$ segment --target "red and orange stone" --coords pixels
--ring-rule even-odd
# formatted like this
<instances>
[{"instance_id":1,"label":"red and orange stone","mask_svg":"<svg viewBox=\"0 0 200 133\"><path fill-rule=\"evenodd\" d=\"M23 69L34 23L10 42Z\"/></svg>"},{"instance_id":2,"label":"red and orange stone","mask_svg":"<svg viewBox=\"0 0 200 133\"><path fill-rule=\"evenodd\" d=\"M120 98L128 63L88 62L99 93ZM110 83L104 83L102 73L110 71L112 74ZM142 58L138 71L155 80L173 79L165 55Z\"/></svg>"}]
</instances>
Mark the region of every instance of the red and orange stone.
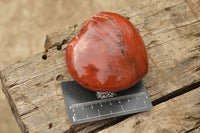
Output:
<instances>
[{"instance_id":1,"label":"red and orange stone","mask_svg":"<svg viewBox=\"0 0 200 133\"><path fill-rule=\"evenodd\" d=\"M147 55L144 43L141 37L136 29L131 22L122 16L114 13L108 12L102 12L97 14L96 14L83 23L79 34L70 41L67 47L66 52L66 62L69 72L75 81L79 83L82 86L88 89L93 91L106 92L113 92L123 90L128 88L134 85L139 81L147 74L148 68L148 64Z\"/></svg>"}]
</instances>

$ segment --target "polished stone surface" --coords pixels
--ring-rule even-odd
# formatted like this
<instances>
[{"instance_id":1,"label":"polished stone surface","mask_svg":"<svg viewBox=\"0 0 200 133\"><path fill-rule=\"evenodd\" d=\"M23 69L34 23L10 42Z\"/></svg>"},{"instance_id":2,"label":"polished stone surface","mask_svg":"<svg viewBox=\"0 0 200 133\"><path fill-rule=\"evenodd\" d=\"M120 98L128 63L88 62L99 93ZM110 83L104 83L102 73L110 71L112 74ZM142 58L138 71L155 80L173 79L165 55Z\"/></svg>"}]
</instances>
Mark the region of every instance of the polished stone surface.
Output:
<instances>
[{"instance_id":1,"label":"polished stone surface","mask_svg":"<svg viewBox=\"0 0 200 133\"><path fill-rule=\"evenodd\" d=\"M146 75L148 70L148 63L146 50L142 39L139 33L130 21L122 16L114 13L108 12L102 12L96 14L85 21L81 28L80 33L70 41L67 47L66 52L66 60L67 66L72 77L81 85L91 90L96 91L104 92L111 91L117 91L129 88L129 87L134 85Z\"/></svg>"}]
</instances>

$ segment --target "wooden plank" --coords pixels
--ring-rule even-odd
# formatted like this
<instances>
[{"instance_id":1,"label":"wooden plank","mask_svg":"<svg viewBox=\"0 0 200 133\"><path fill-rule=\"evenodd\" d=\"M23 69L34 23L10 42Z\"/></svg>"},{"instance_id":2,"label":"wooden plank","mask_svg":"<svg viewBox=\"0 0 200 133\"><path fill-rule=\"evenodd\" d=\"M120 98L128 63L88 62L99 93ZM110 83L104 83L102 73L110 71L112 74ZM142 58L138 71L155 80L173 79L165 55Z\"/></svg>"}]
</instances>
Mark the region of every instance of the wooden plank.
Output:
<instances>
[{"instance_id":1,"label":"wooden plank","mask_svg":"<svg viewBox=\"0 0 200 133\"><path fill-rule=\"evenodd\" d=\"M187 132L199 133L200 131L200 87L196 89L175 98L171 99L168 101L155 106L153 110L142 113L140 113L129 118L113 126L99 132L100 133L114 133L118 132L123 133L134 133L132 132L139 133L189 133Z\"/></svg>"},{"instance_id":2,"label":"wooden plank","mask_svg":"<svg viewBox=\"0 0 200 133\"><path fill-rule=\"evenodd\" d=\"M119 13L129 18L130 21L136 25L142 36L146 45L149 58L149 72L144 81L151 99L155 103L161 102L176 93L187 90L199 85L200 81L200 34L200 6L199 1L194 0L192 1L158 0L152 1L146 0L140 2L129 8L120 11ZM77 132L87 132L96 130L120 120L116 118L107 120L84 124L76 126L70 126L67 116L59 81L72 79L65 65L64 53L65 43L69 41L76 34L79 29L79 25L71 28L55 33L48 36L45 46L48 50L47 55L47 59L44 60L42 57L44 53L40 53L32 57L20 62L18 62L8 67L0 73L4 92L11 106L13 112L20 127L23 132L68 132L72 131ZM57 50L57 46L59 46L62 45L62 50Z\"/></svg>"},{"instance_id":3,"label":"wooden plank","mask_svg":"<svg viewBox=\"0 0 200 133\"><path fill-rule=\"evenodd\" d=\"M44 46L45 50L48 50L50 48L60 46L67 43L71 38L72 40L72 37L78 34L80 27L81 24L76 24L67 28L62 29L62 31L52 33L46 36L45 44Z\"/></svg>"}]
</instances>

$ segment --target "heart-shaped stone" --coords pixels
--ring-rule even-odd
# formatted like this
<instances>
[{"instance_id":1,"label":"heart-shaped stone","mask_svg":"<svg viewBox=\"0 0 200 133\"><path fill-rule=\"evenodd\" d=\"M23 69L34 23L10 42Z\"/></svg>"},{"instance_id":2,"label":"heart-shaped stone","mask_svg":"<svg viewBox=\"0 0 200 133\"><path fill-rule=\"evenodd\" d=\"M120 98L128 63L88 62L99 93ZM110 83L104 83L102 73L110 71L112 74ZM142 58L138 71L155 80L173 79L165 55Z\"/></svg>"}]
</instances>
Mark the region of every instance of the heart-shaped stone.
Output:
<instances>
[{"instance_id":1,"label":"heart-shaped stone","mask_svg":"<svg viewBox=\"0 0 200 133\"><path fill-rule=\"evenodd\" d=\"M107 92L111 92L126 89L132 86L142 79L147 73L148 69L148 63L146 51L145 46L141 37L136 29L131 22L122 16L114 13L106 12L101 12L91 17L86 21L83 24L80 30L80 33L70 41L66 49L66 62L69 72L75 81L76 81L82 86L86 88L94 91Z\"/></svg>"}]
</instances>

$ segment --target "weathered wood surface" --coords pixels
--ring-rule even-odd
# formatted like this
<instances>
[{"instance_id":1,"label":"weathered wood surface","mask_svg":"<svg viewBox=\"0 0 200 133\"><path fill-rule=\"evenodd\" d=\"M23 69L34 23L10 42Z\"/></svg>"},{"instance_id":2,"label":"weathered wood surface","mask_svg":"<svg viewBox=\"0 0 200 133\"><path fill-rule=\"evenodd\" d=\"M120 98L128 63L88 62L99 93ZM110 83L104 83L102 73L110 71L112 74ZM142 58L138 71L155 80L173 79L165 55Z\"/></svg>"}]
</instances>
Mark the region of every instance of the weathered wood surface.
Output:
<instances>
[{"instance_id":1,"label":"weathered wood surface","mask_svg":"<svg viewBox=\"0 0 200 133\"><path fill-rule=\"evenodd\" d=\"M196 89L177 97L169 100L169 101L160 104L156 106L155 106L153 110L138 114L128 118L125 120L115 125L104 130L99 132L100 133L179 133L188 132L199 133L200 131L200 87Z\"/></svg>"},{"instance_id":2,"label":"weathered wood surface","mask_svg":"<svg viewBox=\"0 0 200 133\"><path fill-rule=\"evenodd\" d=\"M129 8L120 11L119 13L128 18L136 26L143 38L146 45L149 58L149 72L144 81L151 99L155 105L156 105L170 98L190 90L198 87L200 83L200 5L200 1L194 0L169 0L156 0L152 1L148 0L144 0ZM90 132L100 130L121 120L123 118L117 118L84 124L76 126L70 126L67 116L60 86L60 81L65 80L72 80L65 65L64 50L68 41L78 33L79 25L76 25L62 31L48 35L44 48L48 49L47 55L47 59L44 60L42 57L44 53L40 53L30 58L12 65L3 70L0 74L2 82L3 90L9 102L13 112L20 127L23 132ZM56 50L61 48L62 45L62 50Z\"/></svg>"}]
</instances>

